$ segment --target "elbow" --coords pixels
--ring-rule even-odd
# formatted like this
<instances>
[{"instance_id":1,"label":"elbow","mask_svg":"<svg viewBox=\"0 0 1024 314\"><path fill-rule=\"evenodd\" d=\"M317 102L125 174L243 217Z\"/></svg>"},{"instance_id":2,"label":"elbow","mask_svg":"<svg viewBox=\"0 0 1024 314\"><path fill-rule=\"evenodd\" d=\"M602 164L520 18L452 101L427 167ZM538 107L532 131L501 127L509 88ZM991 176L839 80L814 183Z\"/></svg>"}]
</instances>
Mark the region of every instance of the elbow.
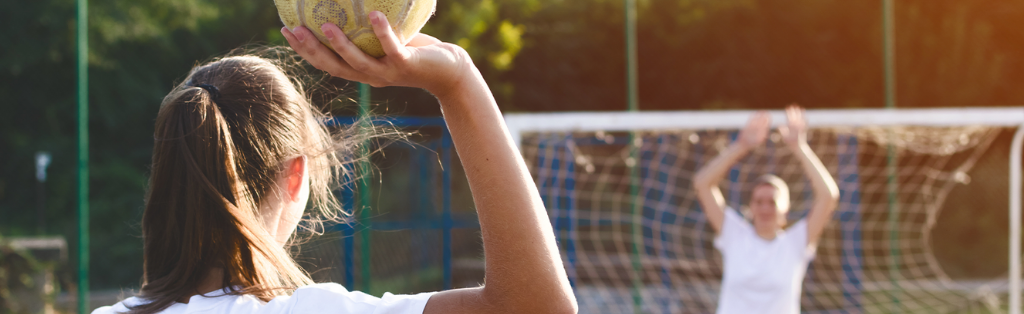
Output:
<instances>
[{"instance_id":1,"label":"elbow","mask_svg":"<svg viewBox=\"0 0 1024 314\"><path fill-rule=\"evenodd\" d=\"M529 304L532 302L525 302L509 307L505 307L505 311L497 311L495 312L514 313L541 313L564 314L578 314L578 305L574 297L570 297L559 301L550 302L546 302L543 304Z\"/></svg>"},{"instance_id":2,"label":"elbow","mask_svg":"<svg viewBox=\"0 0 1024 314\"><path fill-rule=\"evenodd\" d=\"M693 188L698 191L705 190L712 185L711 180L708 174L703 171L698 171L694 176L692 180Z\"/></svg>"},{"instance_id":3,"label":"elbow","mask_svg":"<svg viewBox=\"0 0 1024 314\"><path fill-rule=\"evenodd\" d=\"M828 188L828 189L826 194L818 201L821 205L820 207L824 208L830 212L835 210L838 206L840 198L840 193L838 189L833 185Z\"/></svg>"},{"instance_id":4,"label":"elbow","mask_svg":"<svg viewBox=\"0 0 1024 314\"><path fill-rule=\"evenodd\" d=\"M815 183L813 189L816 201L833 205L838 204L840 197L840 191L836 183L832 180L824 180L824 182Z\"/></svg>"},{"instance_id":5,"label":"elbow","mask_svg":"<svg viewBox=\"0 0 1024 314\"><path fill-rule=\"evenodd\" d=\"M840 197L840 192L836 184L833 183L828 186L828 192L827 196L830 202L834 204L838 204Z\"/></svg>"},{"instance_id":6,"label":"elbow","mask_svg":"<svg viewBox=\"0 0 1024 314\"><path fill-rule=\"evenodd\" d=\"M578 305L574 297L572 297L562 302L557 306L552 307L552 311L549 313L566 314L578 314Z\"/></svg>"},{"instance_id":7,"label":"elbow","mask_svg":"<svg viewBox=\"0 0 1024 314\"><path fill-rule=\"evenodd\" d=\"M574 294L570 288L563 291L553 298L548 300L545 304L543 309L528 309L532 306L525 306L527 307L514 312L521 313L543 313L566 314L577 314L579 309L577 301Z\"/></svg>"},{"instance_id":8,"label":"elbow","mask_svg":"<svg viewBox=\"0 0 1024 314\"><path fill-rule=\"evenodd\" d=\"M481 290L484 310L479 312L494 313L542 313L565 314L576 314L579 310L577 301L571 288L565 287L556 291L541 289L532 292L538 292L543 291L543 293L523 293L520 291L517 293L506 293L488 290L486 285Z\"/></svg>"},{"instance_id":9,"label":"elbow","mask_svg":"<svg viewBox=\"0 0 1024 314\"><path fill-rule=\"evenodd\" d=\"M568 313L575 314L579 312L579 307L576 299L574 295L572 294L571 294L567 302L567 306L565 310L566 312L564 313Z\"/></svg>"}]
</instances>

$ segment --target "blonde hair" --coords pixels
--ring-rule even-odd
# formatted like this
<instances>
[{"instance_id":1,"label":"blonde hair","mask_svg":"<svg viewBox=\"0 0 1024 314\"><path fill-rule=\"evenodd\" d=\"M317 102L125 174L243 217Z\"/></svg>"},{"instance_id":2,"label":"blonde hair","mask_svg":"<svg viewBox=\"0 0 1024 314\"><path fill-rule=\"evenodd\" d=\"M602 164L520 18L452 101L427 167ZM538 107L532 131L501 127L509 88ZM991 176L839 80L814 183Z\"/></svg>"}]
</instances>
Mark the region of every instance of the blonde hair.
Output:
<instances>
[{"instance_id":1,"label":"blonde hair","mask_svg":"<svg viewBox=\"0 0 1024 314\"><path fill-rule=\"evenodd\" d=\"M777 197L782 199L776 199L776 203L782 208L785 208L788 212L790 205L790 193L787 183L779 177L773 174L764 174L755 180L754 188L765 185L774 187L779 192Z\"/></svg>"},{"instance_id":2,"label":"blonde hair","mask_svg":"<svg viewBox=\"0 0 1024 314\"><path fill-rule=\"evenodd\" d=\"M775 188L778 193L775 200L778 208L783 208L788 212L790 209L790 198L788 184L779 177L773 174L766 174L757 178L754 183L751 193L758 187L763 186L769 186ZM744 206L741 211L744 217L749 220L753 220L751 210L749 206ZM779 216L779 226L784 227L789 223L785 215Z\"/></svg>"}]
</instances>

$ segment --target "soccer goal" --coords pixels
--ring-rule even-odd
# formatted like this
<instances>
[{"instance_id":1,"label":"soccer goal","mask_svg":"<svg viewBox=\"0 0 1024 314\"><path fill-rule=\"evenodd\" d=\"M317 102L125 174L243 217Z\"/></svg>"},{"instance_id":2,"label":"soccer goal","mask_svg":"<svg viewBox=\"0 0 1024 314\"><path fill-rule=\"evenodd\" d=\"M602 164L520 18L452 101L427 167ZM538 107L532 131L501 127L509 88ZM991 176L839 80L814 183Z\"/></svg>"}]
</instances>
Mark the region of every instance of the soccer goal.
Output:
<instances>
[{"instance_id":1,"label":"soccer goal","mask_svg":"<svg viewBox=\"0 0 1024 314\"><path fill-rule=\"evenodd\" d=\"M1020 238L1021 144L1024 139L1024 108L951 108L947 109L854 110L808 110L806 116L811 128L807 140L837 181L841 192L840 205L819 243L818 252L805 277L802 305L803 313L1001 313L1021 313L1021 245ZM583 313L714 313L722 274L721 258L712 246L714 235L703 214L690 183L695 172L731 142L753 111L678 111L528 114L507 114L505 121L524 156L547 207L570 280ZM946 208L951 192L965 185L998 185L1000 195L1009 195L1009 269L996 278L951 278L936 257L933 230L942 211L963 211L975 208ZM791 222L805 215L810 205L811 186L797 163L775 133L768 142L735 165L722 184L729 207L740 208L747 202L754 178L772 172L790 183L792 203ZM971 177L968 173L989 152L1001 134L1013 133L1009 172L1004 176ZM786 122L782 111L773 111L773 124Z\"/></svg>"}]
</instances>

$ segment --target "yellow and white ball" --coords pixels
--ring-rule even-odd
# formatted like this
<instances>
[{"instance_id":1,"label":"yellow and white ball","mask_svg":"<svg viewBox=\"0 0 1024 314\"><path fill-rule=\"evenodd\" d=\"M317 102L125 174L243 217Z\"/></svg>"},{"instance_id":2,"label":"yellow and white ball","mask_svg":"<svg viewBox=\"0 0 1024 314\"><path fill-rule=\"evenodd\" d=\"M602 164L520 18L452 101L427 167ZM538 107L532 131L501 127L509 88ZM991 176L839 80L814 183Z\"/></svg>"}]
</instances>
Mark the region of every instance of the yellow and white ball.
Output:
<instances>
[{"instance_id":1,"label":"yellow and white ball","mask_svg":"<svg viewBox=\"0 0 1024 314\"><path fill-rule=\"evenodd\" d=\"M420 30L435 10L436 0L275 0L281 20L291 31L300 26L305 26L324 44L331 47L320 28L324 23L333 23L339 26L348 38L358 47L369 55L379 58L385 55L381 45L374 33L368 16L369 12L378 11L384 13L398 38L405 45Z\"/></svg>"}]
</instances>

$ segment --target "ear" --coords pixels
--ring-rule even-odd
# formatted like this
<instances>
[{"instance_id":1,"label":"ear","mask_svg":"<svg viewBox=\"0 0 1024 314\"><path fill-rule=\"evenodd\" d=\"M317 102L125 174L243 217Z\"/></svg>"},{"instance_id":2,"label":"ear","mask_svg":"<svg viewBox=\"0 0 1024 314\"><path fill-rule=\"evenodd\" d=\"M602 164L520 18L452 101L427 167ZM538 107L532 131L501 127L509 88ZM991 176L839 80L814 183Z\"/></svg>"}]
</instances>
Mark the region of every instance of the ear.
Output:
<instances>
[{"instance_id":1,"label":"ear","mask_svg":"<svg viewBox=\"0 0 1024 314\"><path fill-rule=\"evenodd\" d=\"M286 168L285 172L287 185L286 190L289 200L294 201L298 201L300 198L300 193L304 183L307 179L308 175L308 159L305 155L296 157L286 163Z\"/></svg>"}]
</instances>

